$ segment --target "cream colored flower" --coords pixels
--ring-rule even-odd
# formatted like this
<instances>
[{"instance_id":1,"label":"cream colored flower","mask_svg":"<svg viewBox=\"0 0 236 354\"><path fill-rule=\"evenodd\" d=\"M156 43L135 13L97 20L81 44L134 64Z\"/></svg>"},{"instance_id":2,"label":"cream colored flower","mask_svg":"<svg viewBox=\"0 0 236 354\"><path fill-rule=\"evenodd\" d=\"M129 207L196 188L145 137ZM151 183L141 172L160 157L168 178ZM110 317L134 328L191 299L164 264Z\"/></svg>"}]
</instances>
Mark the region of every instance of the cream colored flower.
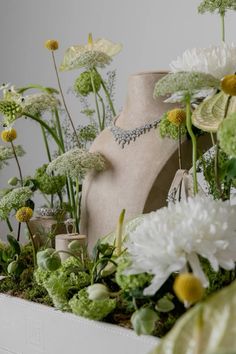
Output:
<instances>
[{"instance_id":1,"label":"cream colored flower","mask_svg":"<svg viewBox=\"0 0 236 354\"><path fill-rule=\"evenodd\" d=\"M88 43L84 45L77 45L69 47L66 52L62 63L60 67L60 71L66 71L80 68L84 67L90 69L94 67L100 67L102 68L111 63L113 57L120 52L122 48L122 44L116 44L110 41L103 38L93 41L91 34L90 33Z\"/></svg>"}]
</instances>

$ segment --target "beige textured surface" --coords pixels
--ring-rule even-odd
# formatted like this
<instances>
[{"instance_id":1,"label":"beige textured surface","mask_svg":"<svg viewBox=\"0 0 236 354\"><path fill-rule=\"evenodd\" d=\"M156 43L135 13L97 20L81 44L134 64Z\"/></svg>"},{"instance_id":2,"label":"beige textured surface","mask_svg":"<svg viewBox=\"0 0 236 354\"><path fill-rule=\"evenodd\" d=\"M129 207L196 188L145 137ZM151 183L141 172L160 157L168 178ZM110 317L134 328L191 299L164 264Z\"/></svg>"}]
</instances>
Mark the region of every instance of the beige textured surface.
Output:
<instances>
[{"instance_id":1,"label":"beige textured surface","mask_svg":"<svg viewBox=\"0 0 236 354\"><path fill-rule=\"evenodd\" d=\"M162 139L157 131L153 130L138 138L123 149L116 143L110 131L106 129L97 137L90 150L101 152L109 162L108 170L98 174L93 173L87 176L83 187L81 233L88 235L88 241L90 250L99 237L107 234L115 228L121 209L126 208L126 221L142 213L155 210L166 204L166 197L173 178L178 167L177 148L177 143L170 139ZM128 84L128 94L124 108L119 117L116 124L125 129L130 129L138 127L159 117L174 106L164 103L162 99L153 99L153 91L155 83L166 73L150 72L148 73L141 73L130 76ZM186 168L190 167L191 155L191 146L189 142L185 142L184 147L186 158L186 164L182 167Z\"/></svg>"}]
</instances>

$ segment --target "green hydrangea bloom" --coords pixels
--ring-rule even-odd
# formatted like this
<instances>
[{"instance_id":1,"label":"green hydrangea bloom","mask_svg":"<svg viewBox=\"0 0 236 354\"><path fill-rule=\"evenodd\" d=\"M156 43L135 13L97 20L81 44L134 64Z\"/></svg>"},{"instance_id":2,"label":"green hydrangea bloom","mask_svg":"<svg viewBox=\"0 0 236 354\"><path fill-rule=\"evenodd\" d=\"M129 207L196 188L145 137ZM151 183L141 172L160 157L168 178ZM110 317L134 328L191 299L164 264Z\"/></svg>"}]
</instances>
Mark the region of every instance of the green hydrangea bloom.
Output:
<instances>
[{"instance_id":1,"label":"green hydrangea bloom","mask_svg":"<svg viewBox=\"0 0 236 354\"><path fill-rule=\"evenodd\" d=\"M101 84L101 78L99 74L95 71L86 71L82 73L81 73L79 77L76 80L74 84L74 88L75 92L83 96L87 96L91 93L93 92L93 88L92 81L93 79L93 81L96 93L97 92L100 90ZM91 77L92 75L92 79Z\"/></svg>"},{"instance_id":2,"label":"green hydrangea bloom","mask_svg":"<svg viewBox=\"0 0 236 354\"><path fill-rule=\"evenodd\" d=\"M16 210L24 206L27 200L32 196L32 192L30 188L26 187L20 187L14 189L5 195L0 199L0 219L7 219L10 213L14 208Z\"/></svg>"},{"instance_id":3,"label":"green hydrangea bloom","mask_svg":"<svg viewBox=\"0 0 236 354\"><path fill-rule=\"evenodd\" d=\"M170 73L165 76L156 83L154 91L154 96L156 97L160 96L164 96L178 92L186 92L186 94L190 94L195 91L198 90L210 88L218 88L220 85L220 80L216 79L216 78L209 74L198 72L178 72L176 73Z\"/></svg>"},{"instance_id":4,"label":"green hydrangea bloom","mask_svg":"<svg viewBox=\"0 0 236 354\"><path fill-rule=\"evenodd\" d=\"M236 10L236 4L235 0L203 0L199 6L198 8L198 12L202 14L206 12L210 12L212 13L216 11L223 15L225 14L227 10Z\"/></svg>"},{"instance_id":5,"label":"green hydrangea bloom","mask_svg":"<svg viewBox=\"0 0 236 354\"><path fill-rule=\"evenodd\" d=\"M159 127L159 131L162 138L169 137L167 138L171 138L175 140L178 140L179 136L179 127L170 122L167 116L167 113L165 113L161 119ZM187 132L186 127L184 124L182 124L180 130L181 128L181 136L185 136Z\"/></svg>"},{"instance_id":6,"label":"green hydrangea bloom","mask_svg":"<svg viewBox=\"0 0 236 354\"><path fill-rule=\"evenodd\" d=\"M115 309L116 305L116 300L114 299L96 300L93 301L88 298L88 293L86 288L79 291L78 294L74 295L72 299L68 302L71 308L73 313L80 316L95 320L101 320L104 318L111 312Z\"/></svg>"},{"instance_id":7,"label":"green hydrangea bloom","mask_svg":"<svg viewBox=\"0 0 236 354\"><path fill-rule=\"evenodd\" d=\"M131 292L135 290L141 290L147 286L148 286L153 277L152 275L145 273L131 275L127 275L123 274L124 270L129 266L131 262L127 259L123 259L123 260L119 262L116 273L116 280L117 284L121 287L121 289L127 292Z\"/></svg>"},{"instance_id":8,"label":"green hydrangea bloom","mask_svg":"<svg viewBox=\"0 0 236 354\"><path fill-rule=\"evenodd\" d=\"M224 152L228 155L232 157L236 157L236 113L233 113L225 119L224 119L219 128L217 134L220 146Z\"/></svg>"},{"instance_id":9,"label":"green hydrangea bloom","mask_svg":"<svg viewBox=\"0 0 236 354\"><path fill-rule=\"evenodd\" d=\"M37 270L35 273L35 278L39 285L43 285L47 291L55 307L61 310L65 310L70 311L70 307L67 303L74 294L74 293L90 284L90 276L86 273L81 271L81 266L77 260L73 257L69 257L62 265L60 268L55 271L51 272L45 271L41 271Z\"/></svg>"},{"instance_id":10,"label":"green hydrangea bloom","mask_svg":"<svg viewBox=\"0 0 236 354\"><path fill-rule=\"evenodd\" d=\"M34 275L34 277L38 285L43 286L44 286L44 282L50 277L51 273L51 272L46 270L39 267L35 270Z\"/></svg>"},{"instance_id":11,"label":"green hydrangea bloom","mask_svg":"<svg viewBox=\"0 0 236 354\"><path fill-rule=\"evenodd\" d=\"M65 186L66 182L66 177L64 176L57 176L47 175L46 170L48 165L44 164L43 166L37 169L34 177L37 182L37 185L39 189L42 193L50 195L55 194L59 192L61 192L62 188Z\"/></svg>"}]
</instances>

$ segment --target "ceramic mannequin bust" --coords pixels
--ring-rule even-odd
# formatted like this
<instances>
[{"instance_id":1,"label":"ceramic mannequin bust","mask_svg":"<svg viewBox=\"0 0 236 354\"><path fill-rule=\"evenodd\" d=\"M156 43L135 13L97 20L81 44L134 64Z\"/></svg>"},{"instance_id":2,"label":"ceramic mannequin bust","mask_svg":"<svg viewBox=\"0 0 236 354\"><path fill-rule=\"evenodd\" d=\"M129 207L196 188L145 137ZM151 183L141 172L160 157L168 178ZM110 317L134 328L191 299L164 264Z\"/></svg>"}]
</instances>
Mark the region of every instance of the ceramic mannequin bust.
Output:
<instances>
[{"instance_id":1,"label":"ceramic mannequin bust","mask_svg":"<svg viewBox=\"0 0 236 354\"><path fill-rule=\"evenodd\" d=\"M126 209L126 220L132 219L138 215L155 210L165 205L168 191L178 166L177 147L177 142L167 138L161 138L157 127L145 133L123 148L115 140L110 130L106 129L97 137L91 147L91 151L98 151L103 154L109 163L107 170L98 174L91 173L86 179L83 186L81 222L81 233L88 235L88 245L90 250L99 238L111 232L116 226L119 215L122 209ZM153 92L155 83L164 76L167 72L146 72L130 76L128 82L128 93L123 110L118 117L115 125L127 130L136 128L160 118L164 112L174 108L174 105L163 102L163 98L153 99ZM191 142L183 142L183 151L185 163L184 168L189 168L191 164Z\"/></svg>"}]
</instances>

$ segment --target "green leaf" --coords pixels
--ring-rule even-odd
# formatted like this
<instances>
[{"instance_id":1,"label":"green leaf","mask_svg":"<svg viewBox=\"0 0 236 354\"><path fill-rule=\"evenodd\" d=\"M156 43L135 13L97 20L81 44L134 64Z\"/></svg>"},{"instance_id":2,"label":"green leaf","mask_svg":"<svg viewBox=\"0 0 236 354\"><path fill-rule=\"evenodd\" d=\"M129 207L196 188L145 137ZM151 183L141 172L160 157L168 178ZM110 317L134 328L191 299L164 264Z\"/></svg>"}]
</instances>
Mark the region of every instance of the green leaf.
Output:
<instances>
[{"instance_id":1,"label":"green leaf","mask_svg":"<svg viewBox=\"0 0 236 354\"><path fill-rule=\"evenodd\" d=\"M151 309L147 308L141 308L133 313L131 320L132 325L135 331L138 335L144 334L149 335L154 331L156 322L159 318L156 312Z\"/></svg>"},{"instance_id":2,"label":"green leaf","mask_svg":"<svg viewBox=\"0 0 236 354\"><path fill-rule=\"evenodd\" d=\"M195 306L179 319L174 327L160 343L156 349L151 354L191 354L232 353L236 351L235 321L236 321L236 280L231 285L218 292L209 298L204 302Z\"/></svg>"},{"instance_id":3,"label":"green leaf","mask_svg":"<svg viewBox=\"0 0 236 354\"><path fill-rule=\"evenodd\" d=\"M9 243L15 254L20 255L21 251L20 245L16 239L12 235L8 234L7 237L7 239Z\"/></svg>"}]
</instances>

